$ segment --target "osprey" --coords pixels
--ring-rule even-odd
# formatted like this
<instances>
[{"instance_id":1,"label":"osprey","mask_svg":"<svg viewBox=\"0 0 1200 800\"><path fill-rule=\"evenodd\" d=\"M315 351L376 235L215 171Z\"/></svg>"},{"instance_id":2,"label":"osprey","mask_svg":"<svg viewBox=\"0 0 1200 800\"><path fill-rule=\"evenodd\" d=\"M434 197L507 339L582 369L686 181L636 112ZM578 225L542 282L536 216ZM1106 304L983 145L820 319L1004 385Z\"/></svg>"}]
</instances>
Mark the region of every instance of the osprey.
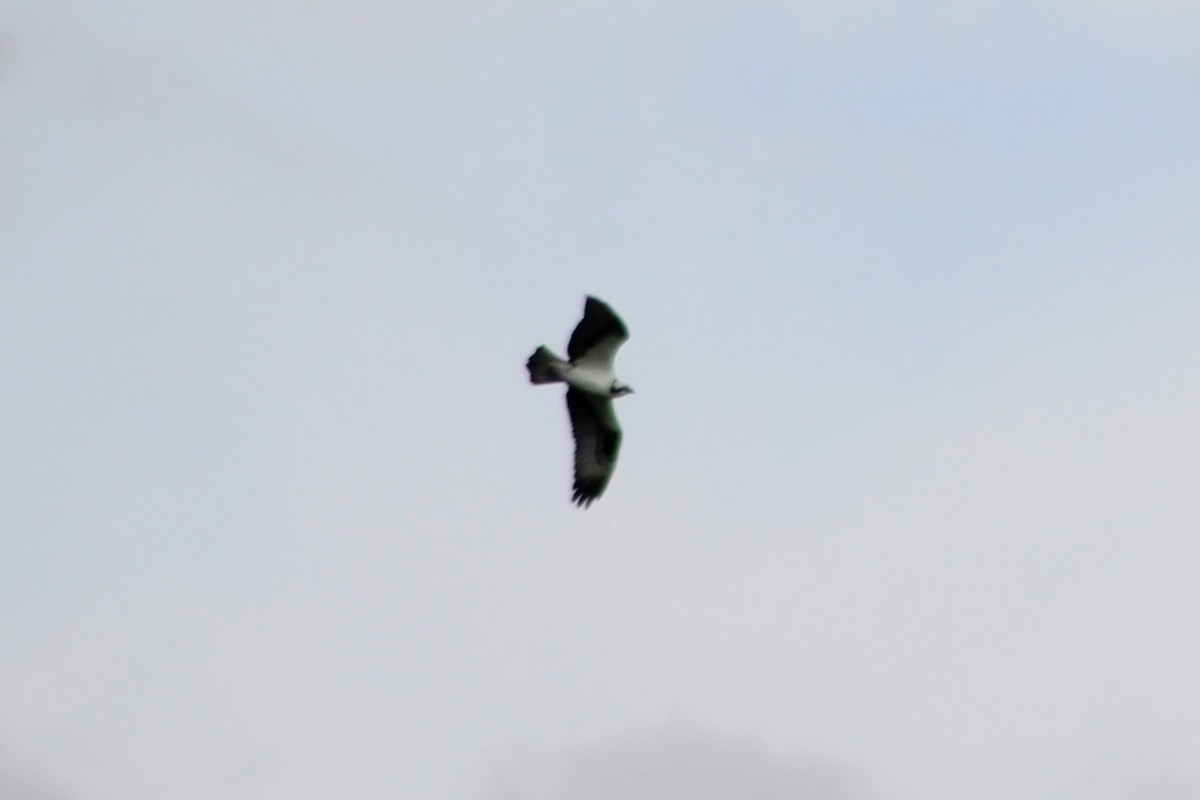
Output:
<instances>
[{"instance_id":1,"label":"osprey","mask_svg":"<svg viewBox=\"0 0 1200 800\"><path fill-rule=\"evenodd\" d=\"M585 303L584 314L570 338L568 345L568 361L558 357L544 346L538 347L527 361L531 384L567 383L566 401L575 441L573 503L584 509L602 495L614 471L622 433L614 413L612 399L633 393L632 388L617 381L612 368L617 349L629 338L626 327L607 304L589 295Z\"/></svg>"}]
</instances>

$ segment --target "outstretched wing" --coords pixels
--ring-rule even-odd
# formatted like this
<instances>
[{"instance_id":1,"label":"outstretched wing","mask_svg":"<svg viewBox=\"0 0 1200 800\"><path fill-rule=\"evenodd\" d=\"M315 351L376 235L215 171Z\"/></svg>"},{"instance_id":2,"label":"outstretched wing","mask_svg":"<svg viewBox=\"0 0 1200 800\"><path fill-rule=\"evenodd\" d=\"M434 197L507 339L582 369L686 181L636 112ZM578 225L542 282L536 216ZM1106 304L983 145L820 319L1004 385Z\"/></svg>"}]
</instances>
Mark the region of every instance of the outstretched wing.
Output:
<instances>
[{"instance_id":1,"label":"outstretched wing","mask_svg":"<svg viewBox=\"0 0 1200 800\"><path fill-rule=\"evenodd\" d=\"M581 360L593 361L610 369L617 350L629 337L628 332L624 324L608 305L594 297L587 296L583 317L574 330L568 345L568 359L577 363Z\"/></svg>"},{"instance_id":2,"label":"outstretched wing","mask_svg":"<svg viewBox=\"0 0 1200 800\"><path fill-rule=\"evenodd\" d=\"M614 471L622 435L615 416L611 399L570 388L565 393L575 444L575 467L573 493L573 502L584 509L602 495Z\"/></svg>"}]
</instances>

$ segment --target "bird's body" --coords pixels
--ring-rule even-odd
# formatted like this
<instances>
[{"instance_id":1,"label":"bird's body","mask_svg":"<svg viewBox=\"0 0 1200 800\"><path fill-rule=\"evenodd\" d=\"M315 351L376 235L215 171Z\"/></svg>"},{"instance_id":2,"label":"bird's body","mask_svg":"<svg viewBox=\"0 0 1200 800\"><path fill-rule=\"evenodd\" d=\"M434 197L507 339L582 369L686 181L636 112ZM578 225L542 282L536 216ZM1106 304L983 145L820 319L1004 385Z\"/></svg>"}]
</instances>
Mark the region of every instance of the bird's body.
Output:
<instances>
[{"instance_id":1,"label":"bird's body","mask_svg":"<svg viewBox=\"0 0 1200 800\"><path fill-rule=\"evenodd\" d=\"M598 364L582 363L575 363L568 361L561 361L550 366L555 379L549 381L539 380L533 383L554 382L565 382L571 387L586 393L601 396L611 396L614 377L612 370Z\"/></svg>"},{"instance_id":2,"label":"bird's body","mask_svg":"<svg viewBox=\"0 0 1200 800\"><path fill-rule=\"evenodd\" d=\"M586 507L603 493L614 471L622 434L612 406L613 399L633 392L632 388L622 384L615 377L613 363L617 350L629 336L624 324L605 303L589 295L586 300L583 318L576 327L568 345L568 359L561 359L543 346L538 348L527 362L531 383L538 384L565 382L568 386L566 397L575 443L575 476L573 501L581 507Z\"/></svg>"}]
</instances>

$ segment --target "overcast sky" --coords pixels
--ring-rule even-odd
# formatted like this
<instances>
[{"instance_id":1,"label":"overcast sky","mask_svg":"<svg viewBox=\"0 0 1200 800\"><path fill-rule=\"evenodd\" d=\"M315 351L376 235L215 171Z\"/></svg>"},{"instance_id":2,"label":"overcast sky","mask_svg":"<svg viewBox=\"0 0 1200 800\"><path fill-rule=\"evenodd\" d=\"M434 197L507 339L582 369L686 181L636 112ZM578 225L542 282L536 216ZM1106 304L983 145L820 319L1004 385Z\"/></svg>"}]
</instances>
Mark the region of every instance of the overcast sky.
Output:
<instances>
[{"instance_id":1,"label":"overcast sky","mask_svg":"<svg viewBox=\"0 0 1200 800\"><path fill-rule=\"evenodd\" d=\"M881 2L549 2L8 0L0 5L0 794L16 800L608 800L783 800L1196 800L1200 792L1200 5L1164 0ZM562 349L588 292L610 301L632 331L617 371L638 393L617 403L626 441L609 493L585 513L570 506L571 445L561 388L528 386L523 361L538 343Z\"/></svg>"}]
</instances>

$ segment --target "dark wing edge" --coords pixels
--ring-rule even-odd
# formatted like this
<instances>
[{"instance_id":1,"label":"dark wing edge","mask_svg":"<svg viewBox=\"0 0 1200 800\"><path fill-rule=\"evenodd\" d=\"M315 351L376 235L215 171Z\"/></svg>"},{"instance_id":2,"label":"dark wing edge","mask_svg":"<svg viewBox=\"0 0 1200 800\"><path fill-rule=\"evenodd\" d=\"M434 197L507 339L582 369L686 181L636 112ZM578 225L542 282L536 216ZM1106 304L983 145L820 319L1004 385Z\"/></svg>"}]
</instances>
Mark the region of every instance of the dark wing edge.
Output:
<instances>
[{"instance_id":1,"label":"dark wing edge","mask_svg":"<svg viewBox=\"0 0 1200 800\"><path fill-rule=\"evenodd\" d=\"M586 508L603 494L614 472L622 435L612 411L611 399L597 397L570 387L565 394L575 443L573 496L572 501L581 508Z\"/></svg>"},{"instance_id":2,"label":"dark wing edge","mask_svg":"<svg viewBox=\"0 0 1200 800\"><path fill-rule=\"evenodd\" d=\"M630 337L623 322L606 303L592 296L587 296L583 316L571 335L568 346L568 358L574 360L584 355L598 342L606 338L615 338L623 342Z\"/></svg>"}]
</instances>

